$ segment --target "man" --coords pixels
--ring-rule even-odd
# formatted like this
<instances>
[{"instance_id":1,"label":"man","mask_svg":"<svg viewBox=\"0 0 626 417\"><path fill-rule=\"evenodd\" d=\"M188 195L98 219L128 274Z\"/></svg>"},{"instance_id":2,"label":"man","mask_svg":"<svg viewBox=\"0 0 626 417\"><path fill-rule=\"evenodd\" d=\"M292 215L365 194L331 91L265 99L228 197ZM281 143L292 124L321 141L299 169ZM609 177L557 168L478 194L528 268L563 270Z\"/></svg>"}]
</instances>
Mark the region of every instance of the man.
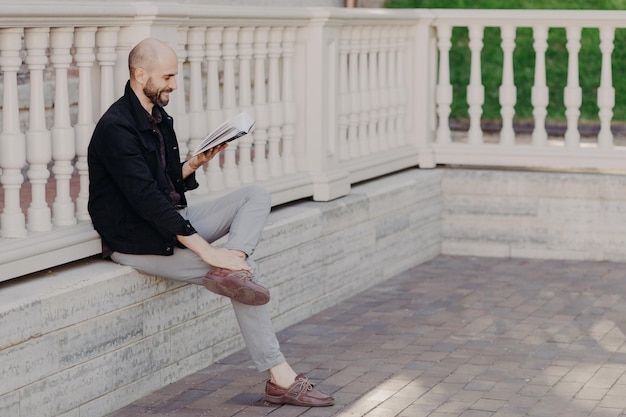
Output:
<instances>
[{"instance_id":1,"label":"man","mask_svg":"<svg viewBox=\"0 0 626 417\"><path fill-rule=\"evenodd\" d=\"M239 189L220 199L188 207L184 192L198 187L194 172L228 145L223 145L191 158L181 163L172 119L163 108L169 101L169 94L177 88L176 77L179 65L174 50L159 40L148 37L133 48L129 55L129 79L123 96L107 110L96 126L89 147L88 155L90 182L89 212L95 228L102 237L104 256L143 272L171 279L204 285L211 291L230 298L248 350L257 369L269 372L265 395L266 402L307 406L333 406L334 398L314 388L304 374L297 375L284 358L273 330L268 309L269 292L256 282L255 266L249 257L260 239L265 222L270 210L270 196L261 188L252 186ZM228 240L223 248L214 247L210 243L228 234Z\"/></svg>"}]
</instances>

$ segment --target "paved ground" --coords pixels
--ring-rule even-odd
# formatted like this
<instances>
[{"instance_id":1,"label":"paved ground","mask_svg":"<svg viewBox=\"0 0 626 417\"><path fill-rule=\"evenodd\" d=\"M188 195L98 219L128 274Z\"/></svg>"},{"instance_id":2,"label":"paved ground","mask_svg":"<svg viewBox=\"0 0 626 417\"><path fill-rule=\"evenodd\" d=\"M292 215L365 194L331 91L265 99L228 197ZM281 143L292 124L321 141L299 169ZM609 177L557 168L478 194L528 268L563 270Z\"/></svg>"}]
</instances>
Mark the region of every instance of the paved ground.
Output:
<instances>
[{"instance_id":1,"label":"paved ground","mask_svg":"<svg viewBox=\"0 0 626 417\"><path fill-rule=\"evenodd\" d=\"M497 417L511 416L573 417L584 416L605 417L626 416L626 264L586 262L480 258L441 256L279 333L284 352L298 371L307 373L320 389L334 393L338 404L329 408L276 407L261 402L265 376L253 370L245 352L232 355L221 362L162 389L109 416L116 417L146 416L281 417L306 416L401 417Z\"/></svg>"}]
</instances>

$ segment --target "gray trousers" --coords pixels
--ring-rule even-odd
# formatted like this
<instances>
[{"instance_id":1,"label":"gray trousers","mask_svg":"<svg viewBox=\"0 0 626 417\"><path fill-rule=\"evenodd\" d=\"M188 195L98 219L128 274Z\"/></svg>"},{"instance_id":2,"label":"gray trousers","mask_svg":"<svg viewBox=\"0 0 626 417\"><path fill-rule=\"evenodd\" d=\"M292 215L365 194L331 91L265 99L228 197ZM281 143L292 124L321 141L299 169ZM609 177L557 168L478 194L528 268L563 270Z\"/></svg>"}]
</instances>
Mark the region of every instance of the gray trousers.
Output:
<instances>
[{"instance_id":1,"label":"gray trousers","mask_svg":"<svg viewBox=\"0 0 626 417\"><path fill-rule=\"evenodd\" d=\"M205 202L180 210L180 214L189 221L199 234L210 243L228 234L224 248L240 250L248 254L247 262L255 272L255 282L259 280L257 269L250 257L260 240L271 205L270 195L262 188L255 186L249 186L237 190L219 199ZM285 361L275 334L267 305L249 306L232 300L233 307L243 337L253 362L259 371L265 371ZM202 285L202 279L211 267L190 250L186 249L176 248L172 256L146 255L133 255L115 252L110 257L117 263L129 266L145 273L179 281Z\"/></svg>"}]
</instances>

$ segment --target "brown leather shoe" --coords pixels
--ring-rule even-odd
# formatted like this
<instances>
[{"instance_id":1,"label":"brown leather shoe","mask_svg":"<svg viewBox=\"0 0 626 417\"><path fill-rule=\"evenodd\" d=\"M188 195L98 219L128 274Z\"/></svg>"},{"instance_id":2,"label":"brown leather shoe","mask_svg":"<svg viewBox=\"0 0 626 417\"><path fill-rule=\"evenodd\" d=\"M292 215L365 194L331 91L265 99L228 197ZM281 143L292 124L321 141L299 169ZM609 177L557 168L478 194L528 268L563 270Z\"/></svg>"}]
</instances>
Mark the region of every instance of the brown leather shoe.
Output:
<instances>
[{"instance_id":1,"label":"brown leather shoe","mask_svg":"<svg viewBox=\"0 0 626 417\"><path fill-rule=\"evenodd\" d=\"M244 270L234 271L222 268L213 268L207 273L203 279L203 285L210 291L223 296L227 297L244 304L251 305L262 305L269 302L270 296L268 289L252 281L252 274Z\"/></svg>"},{"instance_id":2,"label":"brown leather shoe","mask_svg":"<svg viewBox=\"0 0 626 417\"><path fill-rule=\"evenodd\" d=\"M287 388L283 388L275 384L268 380L266 384L265 395L265 401L275 404L286 404L309 407L328 406L334 405L334 398L316 389L304 374L300 374L296 377L296 381Z\"/></svg>"}]
</instances>

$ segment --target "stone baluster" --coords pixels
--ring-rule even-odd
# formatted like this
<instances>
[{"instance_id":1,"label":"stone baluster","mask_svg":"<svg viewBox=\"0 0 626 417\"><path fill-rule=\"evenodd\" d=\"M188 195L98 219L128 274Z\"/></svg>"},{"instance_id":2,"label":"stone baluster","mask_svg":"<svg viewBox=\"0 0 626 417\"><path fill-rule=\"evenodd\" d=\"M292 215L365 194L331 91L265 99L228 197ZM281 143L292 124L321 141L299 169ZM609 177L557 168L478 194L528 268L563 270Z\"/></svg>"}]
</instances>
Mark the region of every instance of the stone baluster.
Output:
<instances>
[{"instance_id":1,"label":"stone baluster","mask_svg":"<svg viewBox=\"0 0 626 417\"><path fill-rule=\"evenodd\" d=\"M282 91L283 121L282 134L283 138L282 145L282 151L283 173L288 174L296 172L296 163L294 151L295 126L297 119L297 110L294 95L294 64L293 60L295 49L296 31L296 27L289 27L284 30L283 37L282 80Z\"/></svg>"},{"instance_id":2,"label":"stone baluster","mask_svg":"<svg viewBox=\"0 0 626 417\"><path fill-rule=\"evenodd\" d=\"M251 73L251 65L253 53L254 27L245 27L240 30L239 37L239 108L249 114L254 118L255 114L252 104L252 99L251 94L252 90ZM239 159L239 176L242 183L245 184L254 182L254 169L252 163L252 154L251 150L253 141L252 135L248 134L238 139Z\"/></svg>"},{"instance_id":3,"label":"stone baluster","mask_svg":"<svg viewBox=\"0 0 626 417\"><path fill-rule=\"evenodd\" d=\"M499 89L499 98L501 107L502 125L500 136L500 143L504 145L515 145L515 133L513 127L513 118L515 113L516 95L516 87L514 83L513 70L513 53L515 46L515 36L516 28L513 26L503 26L501 29L502 42L501 42L504 58L502 80L502 84Z\"/></svg>"},{"instance_id":4,"label":"stone baluster","mask_svg":"<svg viewBox=\"0 0 626 417\"><path fill-rule=\"evenodd\" d=\"M408 29L406 26L398 27L398 34L396 42L396 110L396 137L398 145L405 145L407 142L407 138L405 122L406 107L408 100L408 86L405 85L405 76L406 72L405 63L405 53L406 41L408 34Z\"/></svg>"},{"instance_id":5,"label":"stone baluster","mask_svg":"<svg viewBox=\"0 0 626 417\"><path fill-rule=\"evenodd\" d=\"M237 47L239 27L229 27L224 30L223 39L223 105L226 118L230 118L238 113L236 98L235 63L237 56ZM235 158L238 141L230 142L229 146L224 152L224 162L223 169L225 186L228 188L234 188L241 184Z\"/></svg>"},{"instance_id":6,"label":"stone baluster","mask_svg":"<svg viewBox=\"0 0 626 417\"><path fill-rule=\"evenodd\" d=\"M613 89L611 56L614 45L613 43L614 39L615 27L603 26L600 29L600 47L602 54L602 61L600 85L598 91L598 101L600 125L600 130L598 136L598 147L604 149L609 149L613 147L613 135L611 131L611 122L613 115L613 109L615 102L615 89Z\"/></svg>"},{"instance_id":7,"label":"stone baluster","mask_svg":"<svg viewBox=\"0 0 626 417\"><path fill-rule=\"evenodd\" d=\"M268 53L269 61L268 72L268 100L270 121L268 131L268 160L271 177L280 177L282 174L282 165L280 157L281 134L283 119L283 109L281 101L280 88L280 60L282 53L281 45L283 32L283 27L272 27L269 34Z\"/></svg>"},{"instance_id":8,"label":"stone baluster","mask_svg":"<svg viewBox=\"0 0 626 417\"><path fill-rule=\"evenodd\" d=\"M268 52L267 46L269 38L269 27L261 27L256 29L254 43L254 104L256 123L253 135L254 145L254 170L257 181L262 181L269 178L269 168L266 156L266 149L268 138L267 130L269 127L269 108L267 103L266 88L266 73L265 68Z\"/></svg>"},{"instance_id":9,"label":"stone baluster","mask_svg":"<svg viewBox=\"0 0 626 417\"><path fill-rule=\"evenodd\" d=\"M96 57L100 67L100 115L104 113L116 99L114 71L117 61L117 49L119 27L107 27L103 28L99 28L96 34L96 39L97 53Z\"/></svg>"},{"instance_id":10,"label":"stone baluster","mask_svg":"<svg viewBox=\"0 0 626 417\"><path fill-rule=\"evenodd\" d=\"M389 114L388 121L389 143L390 147L393 148L397 147L399 141L398 137L399 133L397 129L398 111L398 97L397 60L398 56L397 52L398 48L398 27L393 26L390 31L389 48L387 52L388 54L388 69L387 73L388 77L389 97Z\"/></svg>"},{"instance_id":11,"label":"stone baluster","mask_svg":"<svg viewBox=\"0 0 626 417\"><path fill-rule=\"evenodd\" d=\"M545 122L547 114L547 106L549 102L549 90L546 83L546 77L545 54L547 48L548 28L544 26L535 26L533 30L535 58L535 63L534 84L531 91L531 102L533 106L534 125L534 129L532 133L532 142L534 146L545 146L547 143L547 134L545 126Z\"/></svg>"},{"instance_id":12,"label":"stone baluster","mask_svg":"<svg viewBox=\"0 0 626 417\"><path fill-rule=\"evenodd\" d=\"M205 27L194 27L189 29L187 46L189 66L189 81L190 85L189 92L189 108L190 140L189 147L194 150L208 132L206 114L204 109L202 93L203 92L202 71L202 64L205 58ZM197 175L197 178L203 186L201 175Z\"/></svg>"},{"instance_id":13,"label":"stone baluster","mask_svg":"<svg viewBox=\"0 0 626 417\"><path fill-rule=\"evenodd\" d=\"M360 154L360 150L358 133L360 108L361 106L359 90L359 70L358 70L360 42L361 27L353 27L351 31L350 48L348 54L349 86L350 100L350 108L348 134L348 141L351 158L357 158Z\"/></svg>"},{"instance_id":14,"label":"stone baluster","mask_svg":"<svg viewBox=\"0 0 626 417\"><path fill-rule=\"evenodd\" d=\"M76 216L79 221L90 221L90 216L87 208L89 193L89 182L87 157L88 147L94 129L92 85L92 70L96 57L94 53L96 42L96 27L76 28L75 37L75 43L76 51L74 56L79 72L78 120L75 126L76 142L76 167L79 177L79 192L76 202Z\"/></svg>"},{"instance_id":15,"label":"stone baluster","mask_svg":"<svg viewBox=\"0 0 626 417\"><path fill-rule=\"evenodd\" d=\"M51 140L51 135L46 127L45 114L45 103L43 77L43 72L48 62L46 51L48 43L49 28L30 28L25 30L25 45L28 53L25 60L29 71L30 79L29 125L26 135L26 157L29 167L27 174L31 187L31 200L27 213L27 226L29 231L48 231L52 229L51 212L46 200L46 185L50 174L48 167L52 157Z\"/></svg>"},{"instance_id":16,"label":"stone baluster","mask_svg":"<svg viewBox=\"0 0 626 417\"><path fill-rule=\"evenodd\" d=\"M3 76L3 87L2 130L0 134L0 180L4 193L4 208L0 217L0 236L14 238L25 237L27 233L25 225L25 217L20 206L20 189L24 179L21 171L26 162L26 151L25 136L20 129L18 93L17 86L17 73L22 63L20 52L22 45L23 28L2 28L0 32L0 70Z\"/></svg>"},{"instance_id":17,"label":"stone baluster","mask_svg":"<svg viewBox=\"0 0 626 417\"><path fill-rule=\"evenodd\" d=\"M438 82L436 88L436 97L438 121L438 126L436 136L437 143L444 144L451 142L451 135L449 125L449 116L451 111L451 107L453 91L452 85L450 83L449 52L451 47L451 37L452 31L450 26L446 25L439 25L437 28L437 44L439 51L439 59Z\"/></svg>"},{"instance_id":18,"label":"stone baluster","mask_svg":"<svg viewBox=\"0 0 626 417\"><path fill-rule=\"evenodd\" d=\"M219 65L222 54L221 48L223 27L209 27L206 33L207 82L206 90L207 100L207 113L208 127L207 134L219 126L224 122L224 115L221 108L220 99ZM215 157L208 163L207 170L207 179L208 189L211 191L221 190L225 188L223 174L220 163L220 157Z\"/></svg>"},{"instance_id":19,"label":"stone baluster","mask_svg":"<svg viewBox=\"0 0 626 417\"><path fill-rule=\"evenodd\" d=\"M184 69L184 65L187 59L187 53L186 49L187 39L188 27L178 27L177 32L176 52L178 59L178 68L177 83L178 87L176 91L172 93L174 95L174 99L168 107L170 115L174 118L176 134L180 150L181 159L185 160L189 153L189 140L190 136L189 117L187 111Z\"/></svg>"},{"instance_id":20,"label":"stone baluster","mask_svg":"<svg viewBox=\"0 0 626 417\"><path fill-rule=\"evenodd\" d=\"M388 64L388 57L387 50L389 47L389 37L390 29L386 25L380 32L380 47L378 57L378 74L379 96L380 100L379 109L378 129L379 137L379 145L381 150L389 149L389 123L388 119L389 115L389 96L387 72Z\"/></svg>"},{"instance_id":21,"label":"stone baluster","mask_svg":"<svg viewBox=\"0 0 626 417\"><path fill-rule=\"evenodd\" d=\"M349 89L348 58L351 26L344 26L341 31L339 45L339 60L338 64L339 72L339 84L338 88L339 94L338 136L338 144L339 160L345 160L349 159L348 135L348 123L351 103Z\"/></svg>"},{"instance_id":22,"label":"stone baluster","mask_svg":"<svg viewBox=\"0 0 626 417\"><path fill-rule=\"evenodd\" d=\"M358 118L358 131L359 155L366 155L370 154L368 127L369 126L368 119L370 108L369 78L368 71L369 67L368 60L368 56L371 32L368 27L359 27L360 35L358 57L358 89L360 100L360 104Z\"/></svg>"},{"instance_id":23,"label":"stone baluster","mask_svg":"<svg viewBox=\"0 0 626 417\"><path fill-rule=\"evenodd\" d=\"M579 53L581 45L581 27L567 27L567 43L566 45L568 53L568 69L567 84L564 91L564 103L566 108L567 128L564 137L566 147L579 147L580 143L580 134L578 128L578 122L580 114L580 108L582 104L582 90L579 83Z\"/></svg>"},{"instance_id":24,"label":"stone baluster","mask_svg":"<svg viewBox=\"0 0 626 417\"><path fill-rule=\"evenodd\" d=\"M69 106L69 97L68 72L72 59L70 52L73 42L73 28L52 28L50 41L51 47L51 60L55 73L54 123L52 130L52 155L54 162L52 170L55 176L56 188L56 195L53 204L53 223L57 226L68 226L76 223L75 211L70 192L70 183L74 168L72 161L76 155L75 138L74 130L71 124Z\"/></svg>"},{"instance_id":25,"label":"stone baluster","mask_svg":"<svg viewBox=\"0 0 626 417\"><path fill-rule=\"evenodd\" d=\"M470 125L468 133L468 143L474 145L478 145L483 143L483 134L481 126L481 118L483 110L484 98L484 87L482 83L481 70L481 53L483 46L483 37L484 29L482 26L474 25L469 27L469 44L471 55L470 81L467 90L467 100L469 107L468 111L470 120Z\"/></svg>"},{"instance_id":26,"label":"stone baluster","mask_svg":"<svg viewBox=\"0 0 626 417\"><path fill-rule=\"evenodd\" d=\"M368 70L369 80L368 80L370 95L370 107L368 131L369 141L369 148L372 153L376 153L379 149L380 135L378 129L378 123L380 119L380 98L378 66L378 61L380 58L380 40L381 28L378 26L374 26L371 33L371 42L368 64L369 68Z\"/></svg>"}]
</instances>

